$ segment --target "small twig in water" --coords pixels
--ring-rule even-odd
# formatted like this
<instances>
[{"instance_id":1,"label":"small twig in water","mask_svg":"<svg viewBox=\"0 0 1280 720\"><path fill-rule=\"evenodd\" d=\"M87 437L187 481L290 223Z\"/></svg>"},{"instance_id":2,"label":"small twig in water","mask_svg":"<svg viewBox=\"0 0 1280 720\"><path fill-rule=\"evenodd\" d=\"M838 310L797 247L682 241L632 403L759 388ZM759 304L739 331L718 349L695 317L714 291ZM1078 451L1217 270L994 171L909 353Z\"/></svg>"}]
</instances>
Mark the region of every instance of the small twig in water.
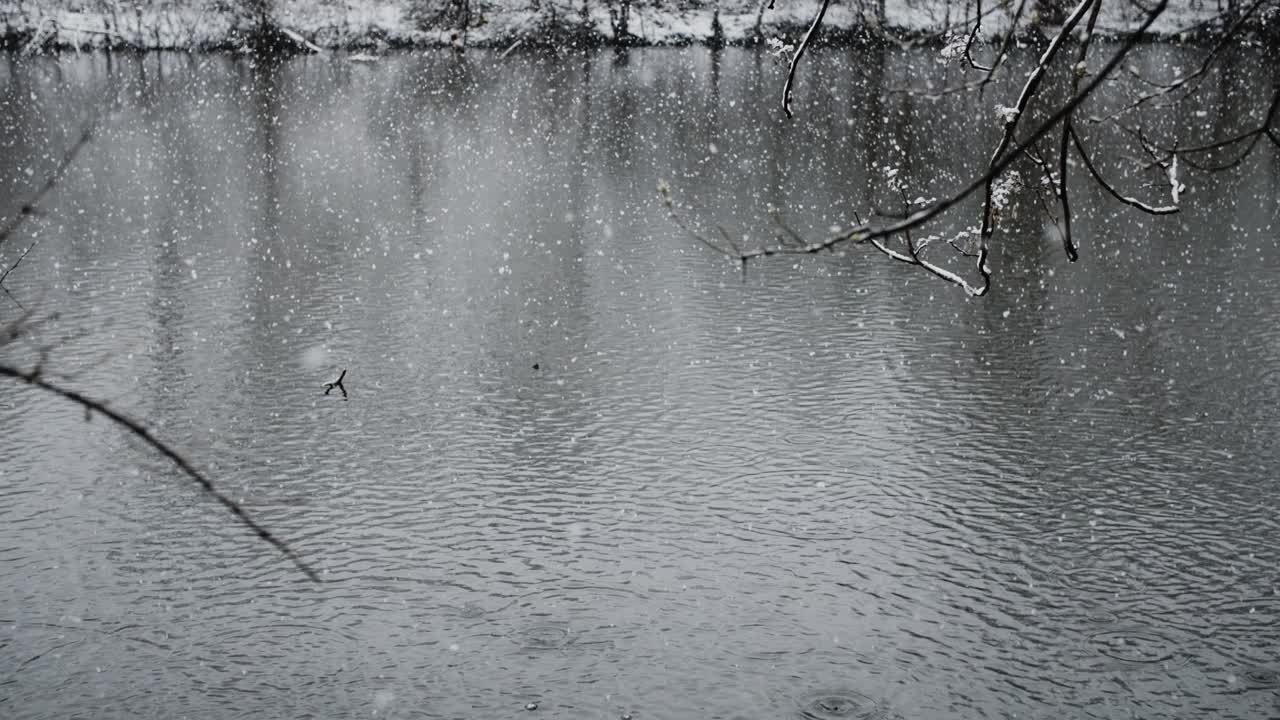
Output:
<instances>
[{"instance_id":1,"label":"small twig in water","mask_svg":"<svg viewBox=\"0 0 1280 720\"><path fill-rule=\"evenodd\" d=\"M324 394L328 395L332 389L336 388L340 390L344 399L348 399L348 394L344 387L343 382L346 373L346 369L343 369L336 381L325 384L325 390Z\"/></svg>"}]
</instances>

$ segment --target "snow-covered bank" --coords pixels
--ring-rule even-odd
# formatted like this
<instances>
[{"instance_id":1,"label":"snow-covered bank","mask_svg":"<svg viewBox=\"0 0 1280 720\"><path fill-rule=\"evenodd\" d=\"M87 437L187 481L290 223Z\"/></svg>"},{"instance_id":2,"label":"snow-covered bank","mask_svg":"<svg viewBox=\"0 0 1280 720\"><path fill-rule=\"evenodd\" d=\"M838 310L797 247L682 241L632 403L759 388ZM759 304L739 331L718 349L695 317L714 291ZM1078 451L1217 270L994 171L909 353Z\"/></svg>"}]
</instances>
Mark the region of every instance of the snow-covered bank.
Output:
<instances>
[{"instance_id":1,"label":"snow-covered bank","mask_svg":"<svg viewBox=\"0 0 1280 720\"><path fill-rule=\"evenodd\" d=\"M249 42L263 17L283 42L311 43L324 48L375 48L393 46L487 45L504 46L519 40L529 43L617 43L657 45L718 42L743 43L799 32L810 23L820 1L781 2L771 9L764 3L736 0L715 4L695 0L679 3L641 4L632 0L494 0L261 0L141 0L128 6L109 0L0 0L0 33L9 47L34 51L104 47L148 49L193 49L240 48ZM973 25L974 3L943 0L838 0L828 9L822 28L827 37L887 34L906 37L967 31ZM1170 0L1169 8L1152 26L1153 33L1167 37L1220 26L1219 0ZM1104 8L1098 24L1107 32L1124 32L1140 24L1143 12L1131 3L1114 3ZM981 31L989 36L1007 30L1018 3L986 11ZM1280 23L1280 0L1265 0L1255 19L1254 27L1274 30Z\"/></svg>"}]
</instances>

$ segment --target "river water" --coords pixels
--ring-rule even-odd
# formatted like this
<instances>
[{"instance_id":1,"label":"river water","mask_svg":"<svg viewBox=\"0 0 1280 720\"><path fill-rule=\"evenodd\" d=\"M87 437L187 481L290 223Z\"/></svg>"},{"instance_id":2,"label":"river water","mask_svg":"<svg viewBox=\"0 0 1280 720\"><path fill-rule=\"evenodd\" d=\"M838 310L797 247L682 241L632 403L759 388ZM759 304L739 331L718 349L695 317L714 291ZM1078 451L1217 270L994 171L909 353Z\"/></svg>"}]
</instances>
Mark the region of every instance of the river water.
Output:
<instances>
[{"instance_id":1,"label":"river water","mask_svg":"<svg viewBox=\"0 0 1280 720\"><path fill-rule=\"evenodd\" d=\"M812 52L788 123L776 106L785 69L762 53L660 48L584 55L404 53L368 65L320 56L257 65L237 56L169 54L0 59L0 210L10 214L96 111L100 129L24 230L0 248L5 267L37 243L6 281L1 320L32 310L34 338L0 348L0 360L29 368L45 346L45 376L146 421L322 573L314 585L157 455L99 417L12 382L0 394L0 715L9 718L941 718L1280 718L1280 279L1280 153L1264 147L1231 175L1186 175L1185 212L1156 219L1119 208L1087 181L1074 187L1081 262L1067 263L1035 198L1018 193L997 237L995 288L982 299L858 246L820 257L763 259L742 272L668 221L654 188L665 179L692 223L754 243L775 236L769 205L807 235L898 202L883 177L893 167L913 195L940 196L969 178L995 144L995 103L1013 90L925 95L966 79L929 49ZM1246 48L1235 52L1189 105L1151 113L1158 128L1223 133L1246 126L1277 68ZM1085 124L1100 166L1119 186L1156 204L1169 196L1117 132ZM1194 68L1201 50L1157 45L1133 60L1144 72ZM1116 86L1085 111L1101 116L1124 101ZM935 228L954 232L977 217L972 203ZM345 367L348 399L322 390Z\"/></svg>"}]
</instances>

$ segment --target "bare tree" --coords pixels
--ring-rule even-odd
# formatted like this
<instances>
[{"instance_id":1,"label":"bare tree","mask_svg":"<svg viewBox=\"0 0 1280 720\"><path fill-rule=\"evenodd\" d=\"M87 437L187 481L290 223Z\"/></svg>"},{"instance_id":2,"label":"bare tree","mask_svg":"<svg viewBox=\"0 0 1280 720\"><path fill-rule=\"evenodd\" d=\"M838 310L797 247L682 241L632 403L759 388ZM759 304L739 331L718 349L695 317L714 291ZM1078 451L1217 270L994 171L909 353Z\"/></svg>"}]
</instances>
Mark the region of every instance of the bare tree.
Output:
<instances>
[{"instance_id":1,"label":"bare tree","mask_svg":"<svg viewBox=\"0 0 1280 720\"><path fill-rule=\"evenodd\" d=\"M678 207L666 183L658 190L674 221L704 245L747 266L750 260L773 255L819 253L844 244L865 244L896 261L914 265L978 297L992 286L991 241L1011 193L1020 188L1045 195L1067 259L1075 262L1080 255L1072 230L1073 209L1067 187L1073 156L1087 171L1088 177L1116 201L1138 212L1161 215L1179 212L1187 169L1212 173L1236 167L1265 141L1280 147L1280 86L1257 104L1258 116L1205 142L1153 131L1141 110L1158 106L1165 112L1199 93L1209 72L1247 35L1261 33L1280 13L1280 0L1231 0L1216 16L1194 29L1216 36L1199 68L1170 82L1146 77L1124 62L1166 10L1170 0L1159 0L1150 7L1128 0L1140 19L1116 43L1094 43L1100 32L1098 22L1105 0L1081 0L1064 10L1060 0L1034 0L1036 16L1027 20L1032 33L1055 21L1061 24L1045 38L1033 68L1013 96L999 105L1000 136L984 167L976 170L972 180L936 201L911 201L903 180L889 175L884 181L901 201L898 215L865 220L855 215L847 228L822 238L805 238L774 216L779 231L772 238L751 246L731 241L726 231L713 238L697 232ZM973 74L962 84L942 92L987 92L997 74L1007 73L1012 41L1032 7L1020 0L1006 19L1008 28L990 50L981 47L984 25L991 16L977 3L972 26L952 36L941 52ZM1129 137L1147 160L1136 169L1154 174L1167 189L1167 201L1143 200L1109 182L1095 162L1088 137L1102 129L1119 130ZM830 0L822 1L804 37L791 53L790 66L782 95L782 112L792 117L792 94L806 49L820 30ZM950 235L926 233L928 225L979 192L983 198L979 221ZM1100 86L1124 82L1128 92L1126 105L1106 116L1082 115L1082 109ZM977 278L969 279L930 256L933 249L973 258ZM1022 171L1043 175L1044 183L1024 182Z\"/></svg>"}]
</instances>

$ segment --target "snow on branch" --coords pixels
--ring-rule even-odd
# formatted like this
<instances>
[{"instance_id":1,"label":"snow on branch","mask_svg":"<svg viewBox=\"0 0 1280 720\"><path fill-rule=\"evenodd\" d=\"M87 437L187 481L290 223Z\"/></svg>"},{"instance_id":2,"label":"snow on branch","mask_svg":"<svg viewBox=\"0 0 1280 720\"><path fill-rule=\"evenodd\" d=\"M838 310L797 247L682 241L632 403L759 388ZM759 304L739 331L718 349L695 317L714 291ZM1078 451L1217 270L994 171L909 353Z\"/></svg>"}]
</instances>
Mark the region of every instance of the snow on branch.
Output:
<instances>
[{"instance_id":1,"label":"snow on branch","mask_svg":"<svg viewBox=\"0 0 1280 720\"><path fill-rule=\"evenodd\" d=\"M1175 206L1153 206L1129 196L1123 195L1112 185L1103 178L1093 163L1074 127L1070 125L1069 134L1078 155L1094 180L1116 200L1144 212L1155 215L1165 215L1179 212L1179 208Z\"/></svg>"},{"instance_id":2,"label":"snow on branch","mask_svg":"<svg viewBox=\"0 0 1280 720\"><path fill-rule=\"evenodd\" d=\"M975 296L982 296L990 289L992 276L988 261L990 249L988 240L997 198L996 190L1005 186L996 182L1009 167L1055 128L1069 119L1074 111L1103 84L1107 81L1167 7L1169 0L1158 0L1139 25L1082 88L1063 103L1022 141L1015 140L1015 127L1047 66L1063 43L1070 28L1074 28L1096 0L1083 0L1062 30L1057 35L1023 90L1015 118L1007 126L999 147L983 173L952 194L913 211L903 217L889 223L856 222L851 228L838 230L820 240L791 240L747 250L724 246L697 233L677 211L669 185L664 181L659 183L659 194L672 219L681 229L712 250L737 260L745 270L749 260L778 254L819 253L845 243L868 243L884 254L896 260L919 266ZM920 257L923 246L908 239L906 234L954 208L980 189L985 189L986 196L975 264L981 283L973 283ZM908 244L906 253L895 251L882 241L900 234ZM947 244L966 255L970 254L952 238ZM1275 140L1276 135L1265 125L1258 131ZM1268 120L1275 112L1274 101Z\"/></svg>"}]
</instances>

